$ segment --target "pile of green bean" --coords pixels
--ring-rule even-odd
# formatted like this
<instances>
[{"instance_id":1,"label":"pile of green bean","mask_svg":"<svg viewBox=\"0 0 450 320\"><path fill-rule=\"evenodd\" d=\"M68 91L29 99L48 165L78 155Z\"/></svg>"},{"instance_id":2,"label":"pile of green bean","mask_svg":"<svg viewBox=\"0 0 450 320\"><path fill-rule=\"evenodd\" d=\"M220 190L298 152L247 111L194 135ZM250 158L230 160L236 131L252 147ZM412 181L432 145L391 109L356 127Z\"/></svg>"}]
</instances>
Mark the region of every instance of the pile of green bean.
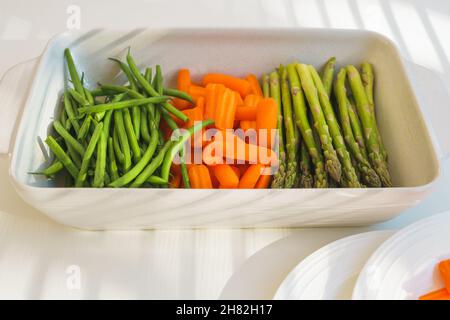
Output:
<instances>
[{"instance_id":1,"label":"pile of green bean","mask_svg":"<svg viewBox=\"0 0 450 320\"><path fill-rule=\"evenodd\" d=\"M172 130L178 129L172 115L184 122L188 120L187 116L168 102L173 96L192 102L192 98L187 94L178 90L164 87L161 68L157 64L154 77L151 68L146 68L142 75L129 50L126 59L126 63L116 59L109 58L118 65L129 81L126 85L115 85L99 84L98 88L90 90L84 84L84 74L80 77L69 49L65 49L64 54L70 77L70 82L73 87L67 86L63 96L58 119L53 121L53 132L45 140L53 156L53 162L45 169L35 173L44 175L53 180L62 175L65 187L164 187L168 185L171 165L175 156L184 154L184 144L192 134L204 127L212 124L211 120L201 122L190 128L175 141L169 140L165 141L159 127L161 119L166 122ZM186 165L182 161L181 166L184 188L190 188Z\"/></svg>"}]
</instances>

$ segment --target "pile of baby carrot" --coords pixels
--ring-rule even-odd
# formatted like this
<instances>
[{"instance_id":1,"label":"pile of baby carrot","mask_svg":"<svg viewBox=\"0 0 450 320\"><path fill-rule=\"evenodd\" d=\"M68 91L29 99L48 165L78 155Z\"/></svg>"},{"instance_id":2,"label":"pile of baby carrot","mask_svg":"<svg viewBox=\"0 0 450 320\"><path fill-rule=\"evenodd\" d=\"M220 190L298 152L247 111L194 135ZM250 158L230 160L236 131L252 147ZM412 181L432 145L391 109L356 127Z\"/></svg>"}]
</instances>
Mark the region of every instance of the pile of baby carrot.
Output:
<instances>
[{"instance_id":1,"label":"pile of baby carrot","mask_svg":"<svg viewBox=\"0 0 450 320\"><path fill-rule=\"evenodd\" d=\"M448 259L440 262L438 265L439 272L444 282L445 286L444 288L434 291L424 295L419 298L421 300L450 300L450 259Z\"/></svg>"},{"instance_id":2,"label":"pile of baby carrot","mask_svg":"<svg viewBox=\"0 0 450 320\"><path fill-rule=\"evenodd\" d=\"M255 132L270 132L277 128L278 107L275 100L271 98L264 98L259 82L255 75L249 74L244 78L240 78L229 75L216 73L208 73L203 76L201 84L192 83L189 69L182 69L178 71L177 81L177 90L185 92L191 96L192 102L178 98L171 100L172 104L189 118L188 122L183 122L173 116L173 120L182 128L189 128L197 122L209 119L214 120L214 125L207 129L216 129L214 137L211 141L205 140L205 134L200 134L201 141L194 142L195 136L190 146L192 155L201 154L201 162L192 160L187 165L190 183L192 188L268 188L271 180L271 170L264 170L267 166L275 164L248 158L252 155L263 153L270 159L277 158L272 150L275 138L260 139L259 143L249 143L234 133L240 128L242 133L251 130ZM170 188L184 187L180 165L172 164ZM165 122L161 122L161 129L167 139L172 133L172 128ZM223 150L222 156L215 155L214 148ZM229 145L233 146L232 152L226 150Z\"/></svg>"}]
</instances>

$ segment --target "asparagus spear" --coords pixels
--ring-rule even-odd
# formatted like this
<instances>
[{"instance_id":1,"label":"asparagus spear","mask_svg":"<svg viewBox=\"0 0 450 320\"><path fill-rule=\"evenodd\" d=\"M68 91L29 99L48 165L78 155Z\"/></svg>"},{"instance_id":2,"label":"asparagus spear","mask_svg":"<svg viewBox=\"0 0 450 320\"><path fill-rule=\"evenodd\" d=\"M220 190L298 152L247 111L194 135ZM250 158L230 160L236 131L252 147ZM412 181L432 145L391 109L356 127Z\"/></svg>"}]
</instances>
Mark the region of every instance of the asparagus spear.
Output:
<instances>
[{"instance_id":1,"label":"asparagus spear","mask_svg":"<svg viewBox=\"0 0 450 320\"><path fill-rule=\"evenodd\" d=\"M368 157L365 143L361 125L356 109L354 99L350 96L347 100L348 111L351 125L353 134L363 156L368 161Z\"/></svg>"},{"instance_id":2,"label":"asparagus spear","mask_svg":"<svg viewBox=\"0 0 450 320\"><path fill-rule=\"evenodd\" d=\"M345 85L346 75L346 71L344 67L338 73L334 87L334 91L338 105L341 126L343 130L345 142L346 142L351 154L355 159L359 171L362 175L363 180L368 186L379 187L381 186L381 182L377 174L372 168L366 158L364 158L358 144L355 139L351 127L348 109L348 102Z\"/></svg>"},{"instance_id":3,"label":"asparagus spear","mask_svg":"<svg viewBox=\"0 0 450 320\"><path fill-rule=\"evenodd\" d=\"M310 168L311 168L311 159L306 145L303 140L300 144L300 157L299 166L300 176L299 183L300 187L305 188L312 188L314 183L314 180L312 176Z\"/></svg>"},{"instance_id":4,"label":"asparagus spear","mask_svg":"<svg viewBox=\"0 0 450 320\"><path fill-rule=\"evenodd\" d=\"M287 73L286 69L283 65L279 65L279 72L281 83L281 88L282 108L285 132L286 144L285 143L287 159L286 162L287 166L285 179L284 184L284 188L290 188L294 187L297 179L297 169L296 146L298 142L295 135L295 128L293 120L292 111L292 105L290 92L287 77Z\"/></svg>"},{"instance_id":5,"label":"asparagus spear","mask_svg":"<svg viewBox=\"0 0 450 320\"><path fill-rule=\"evenodd\" d=\"M318 93L320 103L327 123L330 129L333 144L337 153L339 159L343 167L343 171L348 181L350 186L357 188L360 186L355 170L351 162L350 155L346 148L334 111L319 75L314 67L310 65L308 68L312 77ZM338 183L340 181L335 179Z\"/></svg>"},{"instance_id":6,"label":"asparagus spear","mask_svg":"<svg viewBox=\"0 0 450 320\"><path fill-rule=\"evenodd\" d=\"M307 108L301 86L299 77L296 70L296 64L291 64L287 66L287 70L289 79L296 124L300 130L303 138L302 144L307 150L313 163L316 179L316 186L324 188L327 187L327 178L320 147L320 144L316 144L314 138L312 129L309 122Z\"/></svg>"},{"instance_id":7,"label":"asparagus spear","mask_svg":"<svg viewBox=\"0 0 450 320\"><path fill-rule=\"evenodd\" d=\"M278 106L278 122L277 126L278 130L278 149L279 167L273 178L271 185L271 188L281 188L284 186L284 182L286 173L285 163L286 155L284 141L283 118L281 109L280 86L279 81L279 77L278 72L274 71L269 74L270 95L276 102Z\"/></svg>"},{"instance_id":8,"label":"asparagus spear","mask_svg":"<svg viewBox=\"0 0 450 320\"><path fill-rule=\"evenodd\" d=\"M334 70L336 59L335 57L330 57L327 61L324 67L322 75L322 80L326 93L327 91L328 96L330 96L332 88L333 78L334 74Z\"/></svg>"},{"instance_id":9,"label":"asparagus spear","mask_svg":"<svg viewBox=\"0 0 450 320\"><path fill-rule=\"evenodd\" d=\"M361 76L366 95L368 100L372 118L377 136L380 144L380 152L382 156L385 161L387 160L387 154L380 135L376 119L374 101L373 93L374 75L373 70L371 64L367 62L363 62L361 66Z\"/></svg>"},{"instance_id":10,"label":"asparagus spear","mask_svg":"<svg viewBox=\"0 0 450 320\"><path fill-rule=\"evenodd\" d=\"M263 96L266 97L270 97L269 80L269 76L267 74L263 74L262 77L262 86Z\"/></svg>"},{"instance_id":11,"label":"asparagus spear","mask_svg":"<svg viewBox=\"0 0 450 320\"><path fill-rule=\"evenodd\" d=\"M366 95L364 89L360 75L357 69L353 66L349 64L346 68L349 81L356 103L357 112L362 124L364 130L364 134L367 145L368 155L371 162L381 181L383 186L390 187L392 184L386 161L383 158L380 152L380 144L374 128L374 123L372 120L369 103Z\"/></svg>"},{"instance_id":12,"label":"asparagus spear","mask_svg":"<svg viewBox=\"0 0 450 320\"><path fill-rule=\"evenodd\" d=\"M314 121L314 125L319 135L325 160L326 161L325 166L327 171L334 180L340 181L341 175L341 165L337 157L337 155L332 143L332 139L319 100L318 93L311 75L308 66L304 64L297 64L296 66L301 82L302 87L305 93Z\"/></svg>"}]
</instances>

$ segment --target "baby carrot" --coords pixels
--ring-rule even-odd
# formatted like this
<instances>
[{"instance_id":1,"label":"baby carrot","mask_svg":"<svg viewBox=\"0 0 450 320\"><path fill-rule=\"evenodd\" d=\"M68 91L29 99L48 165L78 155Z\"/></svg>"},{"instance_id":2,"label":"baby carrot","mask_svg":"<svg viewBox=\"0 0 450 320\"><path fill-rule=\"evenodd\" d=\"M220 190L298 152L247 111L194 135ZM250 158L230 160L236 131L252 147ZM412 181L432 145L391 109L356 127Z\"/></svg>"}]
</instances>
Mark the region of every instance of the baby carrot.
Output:
<instances>
[{"instance_id":1,"label":"baby carrot","mask_svg":"<svg viewBox=\"0 0 450 320\"><path fill-rule=\"evenodd\" d=\"M247 95L244 100L244 105L249 106L256 107L263 98L260 96L253 94L249 94L251 95Z\"/></svg>"},{"instance_id":2,"label":"baby carrot","mask_svg":"<svg viewBox=\"0 0 450 320\"><path fill-rule=\"evenodd\" d=\"M240 127L245 131L249 129L255 129L256 131L256 121L253 121L243 120L241 121L240 122Z\"/></svg>"},{"instance_id":3,"label":"baby carrot","mask_svg":"<svg viewBox=\"0 0 450 320\"><path fill-rule=\"evenodd\" d=\"M205 102L204 119L213 119L215 118L216 106L218 102L220 96L222 95L226 88L223 85L219 84L208 84L206 87L207 92Z\"/></svg>"},{"instance_id":4,"label":"baby carrot","mask_svg":"<svg viewBox=\"0 0 450 320\"><path fill-rule=\"evenodd\" d=\"M256 118L257 107L255 106L250 106L240 105L236 107L235 118L237 120L255 120Z\"/></svg>"},{"instance_id":5,"label":"baby carrot","mask_svg":"<svg viewBox=\"0 0 450 320\"><path fill-rule=\"evenodd\" d=\"M450 295L450 259L442 261L441 261L438 266L439 270L443 280L444 280L445 285L448 292Z\"/></svg>"},{"instance_id":6,"label":"baby carrot","mask_svg":"<svg viewBox=\"0 0 450 320\"><path fill-rule=\"evenodd\" d=\"M192 98L194 102L197 102L200 97L205 98L206 96L207 91L205 87L203 87L191 84L188 91L189 94Z\"/></svg>"},{"instance_id":7,"label":"baby carrot","mask_svg":"<svg viewBox=\"0 0 450 320\"><path fill-rule=\"evenodd\" d=\"M261 175L257 182L255 186L255 188L259 189L262 188L269 188L270 183L272 176L270 175Z\"/></svg>"},{"instance_id":8,"label":"baby carrot","mask_svg":"<svg viewBox=\"0 0 450 320\"><path fill-rule=\"evenodd\" d=\"M263 146L272 146L273 142L271 132L277 128L277 124L278 110L277 104L274 99L270 98L265 98L260 101L257 108L256 119L256 129L258 130L259 144ZM265 142L260 136L266 134Z\"/></svg>"},{"instance_id":9,"label":"baby carrot","mask_svg":"<svg viewBox=\"0 0 450 320\"><path fill-rule=\"evenodd\" d=\"M258 80L256 76L254 74L250 74L246 76L246 80L250 83L251 88L251 92L254 94L262 97L263 95L263 93Z\"/></svg>"},{"instance_id":10,"label":"baby carrot","mask_svg":"<svg viewBox=\"0 0 450 320\"><path fill-rule=\"evenodd\" d=\"M242 189L249 189L254 188L257 182L261 175L261 171L264 167L260 164L253 164L248 168L240 179L238 187Z\"/></svg>"},{"instance_id":11,"label":"baby carrot","mask_svg":"<svg viewBox=\"0 0 450 320\"><path fill-rule=\"evenodd\" d=\"M236 105L243 105L244 103L244 102L240 95L237 91L234 91L236 101Z\"/></svg>"},{"instance_id":12,"label":"baby carrot","mask_svg":"<svg viewBox=\"0 0 450 320\"><path fill-rule=\"evenodd\" d=\"M235 114L236 110L236 100L235 93L229 89L225 89L225 90L218 100L215 113L215 126L219 129L232 129L234 125Z\"/></svg>"},{"instance_id":13,"label":"baby carrot","mask_svg":"<svg viewBox=\"0 0 450 320\"><path fill-rule=\"evenodd\" d=\"M178 73L177 82L177 89L184 92L189 93L189 89L191 85L191 82L190 73L189 69L180 69ZM190 106L190 102L182 99L176 98L172 100L174 104L178 109L182 110L189 107Z\"/></svg>"},{"instance_id":14,"label":"baby carrot","mask_svg":"<svg viewBox=\"0 0 450 320\"><path fill-rule=\"evenodd\" d=\"M238 186L239 182L239 178L236 173L230 165L226 164L220 164L213 167L214 174L221 186L231 188L235 188Z\"/></svg>"},{"instance_id":15,"label":"baby carrot","mask_svg":"<svg viewBox=\"0 0 450 320\"><path fill-rule=\"evenodd\" d=\"M447 290L446 288L441 288L443 289L436 290L427 294L423 295L419 297L419 300L450 300L450 294Z\"/></svg>"},{"instance_id":16,"label":"baby carrot","mask_svg":"<svg viewBox=\"0 0 450 320\"><path fill-rule=\"evenodd\" d=\"M242 98L243 98L251 92L251 87L250 83L246 80L235 77L228 75L217 73L208 73L203 78L203 85L207 86L206 85L211 83L222 84L228 88L235 91L239 92Z\"/></svg>"},{"instance_id":17,"label":"baby carrot","mask_svg":"<svg viewBox=\"0 0 450 320\"><path fill-rule=\"evenodd\" d=\"M192 165L189 169L189 176L192 188L203 189L208 189L212 188L212 184L210 174L208 169L207 166L203 165Z\"/></svg>"}]
</instances>

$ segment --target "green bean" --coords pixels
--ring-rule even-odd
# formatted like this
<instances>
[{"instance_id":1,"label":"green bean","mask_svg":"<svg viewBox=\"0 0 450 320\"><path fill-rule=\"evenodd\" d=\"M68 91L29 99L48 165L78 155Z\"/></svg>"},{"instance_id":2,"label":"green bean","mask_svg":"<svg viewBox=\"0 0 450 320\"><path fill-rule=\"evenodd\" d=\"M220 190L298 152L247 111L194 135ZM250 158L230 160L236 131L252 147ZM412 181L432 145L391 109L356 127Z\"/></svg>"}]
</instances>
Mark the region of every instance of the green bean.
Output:
<instances>
[{"instance_id":1,"label":"green bean","mask_svg":"<svg viewBox=\"0 0 450 320\"><path fill-rule=\"evenodd\" d=\"M50 165L41 171L35 172L29 172L29 174L39 175L43 175L48 176L46 177L52 176L61 171L64 167L63 163L60 160L56 159Z\"/></svg>"},{"instance_id":2,"label":"green bean","mask_svg":"<svg viewBox=\"0 0 450 320\"><path fill-rule=\"evenodd\" d=\"M194 103L194 102L191 96L188 94L182 91L176 89L170 88L163 88L163 94L169 96L178 98Z\"/></svg>"},{"instance_id":3,"label":"green bean","mask_svg":"<svg viewBox=\"0 0 450 320\"><path fill-rule=\"evenodd\" d=\"M178 141L173 144L170 149L167 153L164 159L161 170L161 177L167 181L169 177L170 167L176 154L178 154L180 150L184 145L185 142L189 139L191 135L205 127L214 123L214 120L206 120L199 123L194 124L193 126L189 128L180 136Z\"/></svg>"},{"instance_id":4,"label":"green bean","mask_svg":"<svg viewBox=\"0 0 450 320\"><path fill-rule=\"evenodd\" d=\"M160 167L164 159L166 153L169 149L172 144L172 141L168 140L164 145L157 155L145 168L136 178L130 186L131 187L139 187L146 182L149 177Z\"/></svg>"},{"instance_id":5,"label":"green bean","mask_svg":"<svg viewBox=\"0 0 450 320\"><path fill-rule=\"evenodd\" d=\"M78 92L73 89L70 88L67 90L75 101L79 104L84 107L89 107L90 105L87 99ZM84 93L84 88L83 91Z\"/></svg>"},{"instance_id":6,"label":"green bean","mask_svg":"<svg viewBox=\"0 0 450 320\"><path fill-rule=\"evenodd\" d=\"M109 185L109 184L111 181L111 179L108 173L109 172L105 172L103 185Z\"/></svg>"},{"instance_id":7,"label":"green bean","mask_svg":"<svg viewBox=\"0 0 450 320\"><path fill-rule=\"evenodd\" d=\"M180 159L181 161L180 166L181 172L184 188L189 189L187 188L191 188L189 176L186 163L185 160L185 149L184 145L182 149L181 147L180 155Z\"/></svg>"},{"instance_id":8,"label":"green bean","mask_svg":"<svg viewBox=\"0 0 450 320\"><path fill-rule=\"evenodd\" d=\"M102 121L96 125L96 126L93 134L90 140L87 148L82 160L82 164L78 175L76 179L75 186L76 187L82 187L84 183L86 180L89 163L94 152L98 141L102 133L103 125Z\"/></svg>"},{"instance_id":9,"label":"green bean","mask_svg":"<svg viewBox=\"0 0 450 320\"><path fill-rule=\"evenodd\" d=\"M52 136L48 136L45 141L57 159L61 162L71 175L72 177L76 178L78 175L79 171L77 167L75 165L70 157L66 154L62 148L56 141Z\"/></svg>"},{"instance_id":10,"label":"green bean","mask_svg":"<svg viewBox=\"0 0 450 320\"><path fill-rule=\"evenodd\" d=\"M85 95L86 99L90 105L94 105L95 103L94 97L93 96L91 92L85 87L83 87L83 88Z\"/></svg>"},{"instance_id":11,"label":"green bean","mask_svg":"<svg viewBox=\"0 0 450 320\"><path fill-rule=\"evenodd\" d=\"M82 157L84 155L85 151L84 147L69 133L59 121L53 121L53 126L58 134L62 137L66 143L66 144L70 144Z\"/></svg>"},{"instance_id":12,"label":"green bean","mask_svg":"<svg viewBox=\"0 0 450 320\"><path fill-rule=\"evenodd\" d=\"M147 97L137 91L132 89L125 86L114 85L108 84L101 84L102 91L103 90L104 90L108 92L112 92L117 93L117 92L124 93L128 94L131 97L137 99L144 99Z\"/></svg>"},{"instance_id":13,"label":"green bean","mask_svg":"<svg viewBox=\"0 0 450 320\"><path fill-rule=\"evenodd\" d=\"M97 97L106 96L107 94L107 92L106 92L100 88L98 88L90 91L93 97Z\"/></svg>"},{"instance_id":14,"label":"green bean","mask_svg":"<svg viewBox=\"0 0 450 320\"><path fill-rule=\"evenodd\" d=\"M71 127L71 125L69 121L68 122L67 114L63 108L60 112L59 122L60 120L60 122L67 131L70 131Z\"/></svg>"},{"instance_id":15,"label":"green bean","mask_svg":"<svg viewBox=\"0 0 450 320\"><path fill-rule=\"evenodd\" d=\"M152 69L150 68L146 68L145 72L144 77L147 81L147 82L151 83L152 79ZM152 120L155 116L155 107L153 104L149 104L147 107L149 113L151 113L148 115L152 117Z\"/></svg>"},{"instance_id":16,"label":"green bean","mask_svg":"<svg viewBox=\"0 0 450 320\"><path fill-rule=\"evenodd\" d=\"M111 177L114 181L115 180L119 178L117 164L115 159L113 143L113 138L109 137L108 140L108 151L109 163L110 179Z\"/></svg>"},{"instance_id":17,"label":"green bean","mask_svg":"<svg viewBox=\"0 0 450 320\"><path fill-rule=\"evenodd\" d=\"M70 76L73 84L76 91L77 92L84 97L84 92L83 87L76 68L74 61L69 48L64 49L64 53L66 60Z\"/></svg>"},{"instance_id":18,"label":"green bean","mask_svg":"<svg viewBox=\"0 0 450 320\"><path fill-rule=\"evenodd\" d=\"M124 157L123 153L121 149L118 133L118 132L114 127L113 134L113 143L115 154L119 163L123 165L124 163Z\"/></svg>"},{"instance_id":19,"label":"green bean","mask_svg":"<svg viewBox=\"0 0 450 320\"><path fill-rule=\"evenodd\" d=\"M161 69L160 65L156 65L155 79L154 80L155 82L154 87L156 91L157 91L159 95L163 95L164 88L163 87L163 78Z\"/></svg>"},{"instance_id":20,"label":"green bean","mask_svg":"<svg viewBox=\"0 0 450 320\"><path fill-rule=\"evenodd\" d=\"M140 127L141 135L143 139L146 143L149 143L150 139L150 135L148 129L148 110L145 108L143 108L139 111L141 111L141 118L140 116L141 123Z\"/></svg>"},{"instance_id":21,"label":"green bean","mask_svg":"<svg viewBox=\"0 0 450 320\"><path fill-rule=\"evenodd\" d=\"M123 115L125 128L131 150L133 154L133 158L135 162L139 161L141 157L141 154L137 138L135 134L131 117L130 112L128 109L123 109Z\"/></svg>"},{"instance_id":22,"label":"green bean","mask_svg":"<svg viewBox=\"0 0 450 320\"><path fill-rule=\"evenodd\" d=\"M139 70L132 57L129 49L127 56L127 61L131 71L135 77L144 89L150 96L155 97L161 96L151 85L145 78L145 77L140 74ZM184 122L188 121L188 117L182 112L166 101L161 103L162 107Z\"/></svg>"},{"instance_id":23,"label":"green bean","mask_svg":"<svg viewBox=\"0 0 450 320\"><path fill-rule=\"evenodd\" d=\"M72 160L78 169L79 168L81 167L81 155L74 149L72 145L66 143L67 151Z\"/></svg>"},{"instance_id":24,"label":"green bean","mask_svg":"<svg viewBox=\"0 0 450 320\"><path fill-rule=\"evenodd\" d=\"M129 144L126 132L124 121L122 110L115 110L114 113L115 128L117 131L118 136L120 143L121 149L124 157L123 166L125 172L127 172L131 166L131 153Z\"/></svg>"},{"instance_id":25,"label":"green bean","mask_svg":"<svg viewBox=\"0 0 450 320\"><path fill-rule=\"evenodd\" d=\"M113 111L110 110L106 112L103 123L103 127L102 134L98 143L97 148L97 158L93 183L93 187L101 187L104 185L106 164L107 149L108 139L110 128L111 119Z\"/></svg>"},{"instance_id":26,"label":"green bean","mask_svg":"<svg viewBox=\"0 0 450 320\"><path fill-rule=\"evenodd\" d=\"M84 119L84 120L79 130L77 137L78 140L82 140L85 139L86 136L89 131L93 118L89 115Z\"/></svg>"},{"instance_id":27,"label":"green bean","mask_svg":"<svg viewBox=\"0 0 450 320\"><path fill-rule=\"evenodd\" d=\"M74 128L76 134L78 135L80 128L80 126L77 120L76 119L76 114L73 108L72 103L69 96L68 92L64 92L64 108L67 114L68 118L71 123L73 128Z\"/></svg>"},{"instance_id":28,"label":"green bean","mask_svg":"<svg viewBox=\"0 0 450 320\"><path fill-rule=\"evenodd\" d=\"M144 154L137 164L131 169L121 177L119 179L115 180L108 185L111 187L120 187L126 185L138 176L152 158L156 148L158 142L158 138L156 132L152 132L151 140Z\"/></svg>"},{"instance_id":29,"label":"green bean","mask_svg":"<svg viewBox=\"0 0 450 320\"><path fill-rule=\"evenodd\" d=\"M112 58L108 58L108 59L117 63L118 63L121 69L124 73L128 79L130 83L131 88L136 91L138 90L138 86L136 80L135 80L131 71L127 64L126 64L118 59Z\"/></svg>"},{"instance_id":30,"label":"green bean","mask_svg":"<svg viewBox=\"0 0 450 320\"><path fill-rule=\"evenodd\" d=\"M160 185L164 185L168 184L168 181L163 179L163 178L157 176L151 175L147 180L148 183Z\"/></svg>"},{"instance_id":31,"label":"green bean","mask_svg":"<svg viewBox=\"0 0 450 320\"><path fill-rule=\"evenodd\" d=\"M161 115L166 122L169 127L173 130L178 129L178 125L177 124L170 115L165 109L161 109L160 111Z\"/></svg>"},{"instance_id":32,"label":"green bean","mask_svg":"<svg viewBox=\"0 0 450 320\"><path fill-rule=\"evenodd\" d=\"M109 110L117 110L127 108L134 106L138 106L150 103L160 103L165 101L170 98L162 95L157 97L148 98L142 99L134 99L112 103L99 104L94 106L86 107L82 107L77 110L81 113L88 113L88 114L92 113L101 112Z\"/></svg>"}]
</instances>

